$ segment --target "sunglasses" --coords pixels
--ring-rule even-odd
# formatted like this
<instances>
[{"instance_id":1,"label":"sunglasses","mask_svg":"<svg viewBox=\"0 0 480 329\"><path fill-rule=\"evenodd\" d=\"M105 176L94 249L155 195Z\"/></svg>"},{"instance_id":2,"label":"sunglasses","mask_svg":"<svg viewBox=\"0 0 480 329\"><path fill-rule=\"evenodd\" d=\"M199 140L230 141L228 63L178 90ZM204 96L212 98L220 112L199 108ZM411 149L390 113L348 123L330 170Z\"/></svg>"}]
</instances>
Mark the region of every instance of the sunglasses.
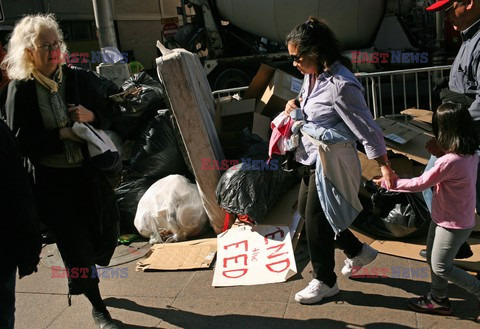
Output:
<instances>
[{"instance_id":1,"label":"sunglasses","mask_svg":"<svg viewBox=\"0 0 480 329\"><path fill-rule=\"evenodd\" d=\"M294 62L300 63L301 61L301 59L303 55L303 53L299 53L301 54L294 55L290 55L290 59Z\"/></svg>"}]
</instances>

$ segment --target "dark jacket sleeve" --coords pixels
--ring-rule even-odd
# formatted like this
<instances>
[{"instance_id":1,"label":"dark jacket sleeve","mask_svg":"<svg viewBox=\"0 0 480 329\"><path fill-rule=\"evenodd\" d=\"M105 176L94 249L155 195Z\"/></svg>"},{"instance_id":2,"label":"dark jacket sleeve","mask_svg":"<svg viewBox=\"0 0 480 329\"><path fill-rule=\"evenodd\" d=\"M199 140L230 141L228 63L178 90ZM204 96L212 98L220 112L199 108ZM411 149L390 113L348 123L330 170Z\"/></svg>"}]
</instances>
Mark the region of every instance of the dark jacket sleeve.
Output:
<instances>
[{"instance_id":1,"label":"dark jacket sleeve","mask_svg":"<svg viewBox=\"0 0 480 329\"><path fill-rule=\"evenodd\" d=\"M59 129L45 130L39 110L34 81L12 81L9 85L5 108L7 123L17 140L19 144L22 154L34 160L43 155L60 154L63 150L63 144L60 139L59 133Z\"/></svg>"},{"instance_id":2,"label":"dark jacket sleeve","mask_svg":"<svg viewBox=\"0 0 480 329\"><path fill-rule=\"evenodd\" d=\"M0 122L0 175L2 176L0 180L0 198L2 213L0 217L0 226L3 233L1 244L4 250L9 250L9 253L7 262L17 265L21 276L31 274L35 269L39 261L39 257L41 248L41 242L39 218L30 182L23 166L21 157L14 139L7 126L2 122Z\"/></svg>"},{"instance_id":3,"label":"dark jacket sleeve","mask_svg":"<svg viewBox=\"0 0 480 329\"><path fill-rule=\"evenodd\" d=\"M121 90L114 82L91 71L75 67L66 67L67 77L67 100L69 103L82 105L95 114L96 119L93 125L97 128L104 129L104 130L109 128L112 120L113 112L115 106L109 98L109 96L120 92Z\"/></svg>"}]
</instances>

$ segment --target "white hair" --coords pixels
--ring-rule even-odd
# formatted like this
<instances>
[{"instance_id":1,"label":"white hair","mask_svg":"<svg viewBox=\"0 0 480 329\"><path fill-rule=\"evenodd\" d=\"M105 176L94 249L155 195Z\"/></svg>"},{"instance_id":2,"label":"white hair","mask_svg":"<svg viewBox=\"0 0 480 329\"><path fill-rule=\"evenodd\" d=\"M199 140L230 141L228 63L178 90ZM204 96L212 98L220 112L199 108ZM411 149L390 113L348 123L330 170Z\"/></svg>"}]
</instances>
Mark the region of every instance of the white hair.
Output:
<instances>
[{"instance_id":1,"label":"white hair","mask_svg":"<svg viewBox=\"0 0 480 329\"><path fill-rule=\"evenodd\" d=\"M23 17L15 26L7 46L7 53L1 64L2 68L6 70L8 77L13 80L25 80L32 79L32 72L35 66L34 65L32 56L29 54L27 49L37 49L36 41L42 31L52 30L57 34L59 42L61 40L61 46L59 50L63 57L67 50L63 40L63 34L53 14L37 14Z\"/></svg>"}]
</instances>

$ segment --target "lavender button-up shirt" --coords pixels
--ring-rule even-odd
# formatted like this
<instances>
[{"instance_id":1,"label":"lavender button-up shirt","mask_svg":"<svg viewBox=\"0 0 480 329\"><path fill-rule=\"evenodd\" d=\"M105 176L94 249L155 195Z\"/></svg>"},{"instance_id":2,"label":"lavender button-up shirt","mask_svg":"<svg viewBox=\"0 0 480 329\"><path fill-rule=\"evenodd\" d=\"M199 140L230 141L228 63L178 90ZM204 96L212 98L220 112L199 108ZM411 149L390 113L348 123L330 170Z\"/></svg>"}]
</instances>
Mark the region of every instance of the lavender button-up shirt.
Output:
<instances>
[{"instance_id":1,"label":"lavender button-up shirt","mask_svg":"<svg viewBox=\"0 0 480 329\"><path fill-rule=\"evenodd\" d=\"M372 159L386 154L386 148L382 132L374 120L364 98L362 86L351 71L337 61L331 67L329 71L320 74L315 81L311 75L306 75L301 93L301 105L306 121L326 129L331 128L343 120L346 125L364 146L368 158ZM303 135L297 149L296 160L302 164L309 165L315 163L317 155L316 147ZM310 85L312 81L315 83L312 90ZM307 92L311 89L310 94Z\"/></svg>"}]
</instances>

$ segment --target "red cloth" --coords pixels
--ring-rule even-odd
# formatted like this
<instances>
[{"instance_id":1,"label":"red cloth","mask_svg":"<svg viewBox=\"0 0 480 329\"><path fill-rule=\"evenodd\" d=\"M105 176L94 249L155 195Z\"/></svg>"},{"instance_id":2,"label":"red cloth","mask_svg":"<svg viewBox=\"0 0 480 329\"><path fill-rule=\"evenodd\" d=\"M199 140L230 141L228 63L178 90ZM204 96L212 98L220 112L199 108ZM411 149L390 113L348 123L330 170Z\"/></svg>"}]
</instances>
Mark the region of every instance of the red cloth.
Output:
<instances>
[{"instance_id":1,"label":"red cloth","mask_svg":"<svg viewBox=\"0 0 480 329\"><path fill-rule=\"evenodd\" d=\"M282 155L285 154L284 145L284 140L289 139L292 133L291 128L295 122L288 116L283 112L277 116L271 123L272 134L271 135L269 145L269 157L271 158L273 154L278 154Z\"/></svg>"}]
</instances>

